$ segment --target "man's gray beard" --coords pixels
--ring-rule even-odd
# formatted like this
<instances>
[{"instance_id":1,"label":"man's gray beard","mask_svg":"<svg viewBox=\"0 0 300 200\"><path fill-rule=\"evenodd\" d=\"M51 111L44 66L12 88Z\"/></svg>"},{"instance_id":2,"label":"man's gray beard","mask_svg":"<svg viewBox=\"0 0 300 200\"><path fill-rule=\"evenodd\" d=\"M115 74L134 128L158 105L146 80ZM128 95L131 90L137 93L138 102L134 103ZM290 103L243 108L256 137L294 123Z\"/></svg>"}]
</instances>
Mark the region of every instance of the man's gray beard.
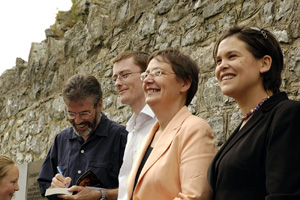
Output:
<instances>
[{"instance_id":1,"label":"man's gray beard","mask_svg":"<svg viewBox=\"0 0 300 200\"><path fill-rule=\"evenodd\" d=\"M84 131L77 130L73 125L73 127L74 129L76 134L79 136L83 137L88 136L92 133L93 129L92 127L88 127L88 129Z\"/></svg>"},{"instance_id":2,"label":"man's gray beard","mask_svg":"<svg viewBox=\"0 0 300 200\"><path fill-rule=\"evenodd\" d=\"M95 117L96 116L93 122L94 123L90 125L92 126L89 126L87 130L83 131L78 130L75 125L72 124L74 123L71 123L76 134L77 135L82 137L89 136L94 130L97 125L97 124L99 120L98 120L100 116L99 117L98 113L96 109L96 113Z\"/></svg>"}]
</instances>

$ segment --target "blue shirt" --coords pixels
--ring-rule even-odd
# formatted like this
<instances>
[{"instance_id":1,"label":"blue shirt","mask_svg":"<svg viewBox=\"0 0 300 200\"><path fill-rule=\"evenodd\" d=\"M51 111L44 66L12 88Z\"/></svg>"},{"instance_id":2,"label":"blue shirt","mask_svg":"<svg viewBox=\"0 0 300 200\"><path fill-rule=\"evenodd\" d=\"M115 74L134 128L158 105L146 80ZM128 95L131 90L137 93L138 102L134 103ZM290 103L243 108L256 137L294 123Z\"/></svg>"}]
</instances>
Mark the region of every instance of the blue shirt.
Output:
<instances>
[{"instance_id":1,"label":"blue shirt","mask_svg":"<svg viewBox=\"0 0 300 200\"><path fill-rule=\"evenodd\" d=\"M45 160L42 166L38 179L41 194L44 196L46 189L50 187L53 177L58 173L56 167L60 166L65 177L71 177L72 179L71 186L75 184L78 178L89 169L95 173L105 186L105 188L118 188L118 176L120 168L122 164L123 157L127 136L127 132L124 126L118 124L110 120L103 114L102 115L100 122L96 129L85 142L82 137L76 135L76 134L72 127L67 128L57 135Z\"/></svg>"}]
</instances>

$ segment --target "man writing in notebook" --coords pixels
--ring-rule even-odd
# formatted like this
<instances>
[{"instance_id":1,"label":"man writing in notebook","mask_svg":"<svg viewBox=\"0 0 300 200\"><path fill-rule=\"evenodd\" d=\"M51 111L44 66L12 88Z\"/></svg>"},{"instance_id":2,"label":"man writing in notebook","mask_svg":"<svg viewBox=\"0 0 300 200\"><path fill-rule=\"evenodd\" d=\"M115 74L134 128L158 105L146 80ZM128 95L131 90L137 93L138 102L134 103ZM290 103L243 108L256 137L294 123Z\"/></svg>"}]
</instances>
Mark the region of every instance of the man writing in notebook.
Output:
<instances>
[{"instance_id":1,"label":"man writing in notebook","mask_svg":"<svg viewBox=\"0 0 300 200\"><path fill-rule=\"evenodd\" d=\"M47 188L63 188L74 185L81 175L90 169L101 181L104 188L118 188L118 174L123 161L123 157L127 136L127 132L124 126L118 124L108 119L102 112L102 92L100 84L94 76L78 74L71 77L65 84L62 92L62 96L66 106L66 114L72 126L65 129L57 135L42 166L38 179L41 195L44 196ZM93 190L88 193L98 199L103 197L101 191ZM58 174L57 166L62 170ZM70 190L75 189L71 186Z\"/></svg>"}]
</instances>

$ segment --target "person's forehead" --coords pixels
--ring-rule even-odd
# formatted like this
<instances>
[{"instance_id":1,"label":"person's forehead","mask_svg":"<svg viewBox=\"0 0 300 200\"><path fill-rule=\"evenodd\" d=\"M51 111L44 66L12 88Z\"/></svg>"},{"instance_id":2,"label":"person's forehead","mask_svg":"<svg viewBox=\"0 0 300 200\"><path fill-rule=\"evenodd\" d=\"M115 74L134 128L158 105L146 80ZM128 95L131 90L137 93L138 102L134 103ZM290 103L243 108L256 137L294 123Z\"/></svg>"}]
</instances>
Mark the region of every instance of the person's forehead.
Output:
<instances>
[{"instance_id":1,"label":"person's forehead","mask_svg":"<svg viewBox=\"0 0 300 200\"><path fill-rule=\"evenodd\" d=\"M75 101L69 100L71 101L66 102L66 106L69 108L70 107L92 107L94 106L92 100L89 98L84 98L86 99L74 100Z\"/></svg>"},{"instance_id":2,"label":"person's forehead","mask_svg":"<svg viewBox=\"0 0 300 200\"><path fill-rule=\"evenodd\" d=\"M114 62L113 70L113 74L119 74L123 72L139 70L140 68L136 63L135 65L134 58L132 57L128 58L122 60L115 63Z\"/></svg>"},{"instance_id":3,"label":"person's forehead","mask_svg":"<svg viewBox=\"0 0 300 200\"><path fill-rule=\"evenodd\" d=\"M230 36L221 41L219 45L217 54L219 54L221 52L234 51L238 51L242 49L244 49L246 50L247 45L246 43L235 36Z\"/></svg>"},{"instance_id":4,"label":"person's forehead","mask_svg":"<svg viewBox=\"0 0 300 200\"><path fill-rule=\"evenodd\" d=\"M9 167L9 169L6 176L3 177L3 180L11 180L19 177L19 172L18 168L15 164L13 164L6 167Z\"/></svg>"},{"instance_id":5,"label":"person's forehead","mask_svg":"<svg viewBox=\"0 0 300 200\"><path fill-rule=\"evenodd\" d=\"M149 62L147 69L147 71L151 70L160 69L167 69L171 68L172 70L172 68L171 64L163 60L154 58Z\"/></svg>"}]
</instances>

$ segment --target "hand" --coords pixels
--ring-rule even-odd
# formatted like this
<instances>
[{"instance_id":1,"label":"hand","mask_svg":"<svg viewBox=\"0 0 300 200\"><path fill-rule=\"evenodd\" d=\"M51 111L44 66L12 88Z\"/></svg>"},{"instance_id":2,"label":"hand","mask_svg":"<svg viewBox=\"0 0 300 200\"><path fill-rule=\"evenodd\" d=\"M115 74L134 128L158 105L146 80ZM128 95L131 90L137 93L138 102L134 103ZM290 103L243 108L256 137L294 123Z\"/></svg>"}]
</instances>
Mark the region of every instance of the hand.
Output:
<instances>
[{"instance_id":1,"label":"hand","mask_svg":"<svg viewBox=\"0 0 300 200\"><path fill-rule=\"evenodd\" d=\"M101 192L97 190L93 190L85 187L79 186L73 186L69 189L67 190L70 192L78 192L74 195L59 195L57 196L64 199L77 200L99 200L101 197Z\"/></svg>"},{"instance_id":2,"label":"hand","mask_svg":"<svg viewBox=\"0 0 300 200\"><path fill-rule=\"evenodd\" d=\"M71 178L70 177L66 177L64 178L58 173L54 176L56 177L53 177L50 188L65 188L67 187L66 184L70 185L71 181Z\"/></svg>"}]
</instances>

